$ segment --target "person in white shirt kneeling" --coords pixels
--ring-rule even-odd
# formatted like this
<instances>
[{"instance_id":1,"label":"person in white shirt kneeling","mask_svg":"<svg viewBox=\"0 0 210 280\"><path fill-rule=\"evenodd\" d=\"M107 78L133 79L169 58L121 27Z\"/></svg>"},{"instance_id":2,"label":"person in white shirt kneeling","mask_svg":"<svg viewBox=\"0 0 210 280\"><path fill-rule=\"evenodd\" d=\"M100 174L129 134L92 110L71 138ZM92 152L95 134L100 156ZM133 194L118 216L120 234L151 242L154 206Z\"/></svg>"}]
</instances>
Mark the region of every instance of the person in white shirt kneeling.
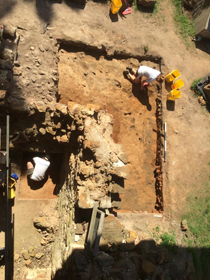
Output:
<instances>
[{"instance_id":1,"label":"person in white shirt kneeling","mask_svg":"<svg viewBox=\"0 0 210 280\"><path fill-rule=\"evenodd\" d=\"M46 172L48 169L50 165L50 160L49 162L50 157L51 156L47 154L41 158L42 157L35 157L33 158L34 164L34 166L32 162L27 162L27 174L31 180L38 181L42 181L45 177Z\"/></svg>"}]
</instances>

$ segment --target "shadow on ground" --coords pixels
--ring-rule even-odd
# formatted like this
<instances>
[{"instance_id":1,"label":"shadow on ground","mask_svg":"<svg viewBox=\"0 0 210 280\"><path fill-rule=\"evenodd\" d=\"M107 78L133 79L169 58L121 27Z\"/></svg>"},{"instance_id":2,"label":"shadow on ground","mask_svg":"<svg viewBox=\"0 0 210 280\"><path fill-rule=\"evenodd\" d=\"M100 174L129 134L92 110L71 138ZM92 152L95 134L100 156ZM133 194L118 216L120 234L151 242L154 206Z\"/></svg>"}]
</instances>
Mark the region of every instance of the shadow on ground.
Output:
<instances>
[{"instance_id":1,"label":"shadow on ground","mask_svg":"<svg viewBox=\"0 0 210 280\"><path fill-rule=\"evenodd\" d=\"M134 280L141 279L154 279L158 280L163 279L177 279L181 280L194 279L209 279L210 271L207 260L210 258L210 248L185 248L174 245L169 241L160 245L157 245L154 240L142 240L135 246L133 242L124 244L120 243L116 244L112 244L108 247L100 250L96 256L87 253L87 250L75 249L69 257L63 264L62 268L57 271L52 279L54 280L99 279L108 279L119 280L130 279Z\"/></svg>"}]
</instances>

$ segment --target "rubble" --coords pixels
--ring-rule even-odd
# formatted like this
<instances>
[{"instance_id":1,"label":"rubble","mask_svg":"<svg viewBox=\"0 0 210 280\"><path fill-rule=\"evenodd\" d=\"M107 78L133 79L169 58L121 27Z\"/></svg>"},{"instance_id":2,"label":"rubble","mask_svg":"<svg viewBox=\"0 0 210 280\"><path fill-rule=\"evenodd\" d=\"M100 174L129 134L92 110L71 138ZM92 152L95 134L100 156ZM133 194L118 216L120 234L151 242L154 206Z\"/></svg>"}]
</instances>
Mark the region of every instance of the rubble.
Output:
<instances>
[{"instance_id":1,"label":"rubble","mask_svg":"<svg viewBox=\"0 0 210 280\"><path fill-rule=\"evenodd\" d=\"M112 118L107 112L100 110L98 106L93 104L92 105L82 106L70 102L66 105L57 103L53 106L46 106L43 101L39 101L30 105L30 113L33 117L32 120L42 118L42 123L38 126L32 121L33 126L29 127L28 121L26 119L25 128L21 133L25 136L24 144L24 149L30 146L32 150L33 143L51 142L52 146L57 149L56 143L60 144L60 149L64 149L69 148L71 151L71 147L76 145L78 152L76 167L75 182L77 197L77 205L81 208L92 208L95 202L102 208L110 208L116 206L120 209L120 202L115 202L111 193L117 193L118 188L123 194L123 180L128 178L128 169L125 163L127 162L127 156L122 150L122 146L114 142L111 136L113 123ZM40 217L34 224L37 228L47 228L45 221L43 226L44 217ZM20 147L21 142L14 139L12 144L16 147ZM123 163L120 158L124 160ZM47 140L44 140L45 136Z\"/></svg>"}]
</instances>

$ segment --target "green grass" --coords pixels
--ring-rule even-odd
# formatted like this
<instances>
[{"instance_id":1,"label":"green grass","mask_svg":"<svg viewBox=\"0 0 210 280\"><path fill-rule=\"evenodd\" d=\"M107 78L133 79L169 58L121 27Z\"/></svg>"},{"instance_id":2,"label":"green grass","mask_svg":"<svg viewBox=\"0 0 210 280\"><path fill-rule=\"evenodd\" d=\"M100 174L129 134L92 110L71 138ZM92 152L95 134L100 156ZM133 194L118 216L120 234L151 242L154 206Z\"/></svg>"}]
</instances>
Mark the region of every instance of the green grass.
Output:
<instances>
[{"instance_id":1,"label":"green grass","mask_svg":"<svg viewBox=\"0 0 210 280\"><path fill-rule=\"evenodd\" d=\"M199 82L204 78L201 78L194 80L190 88L192 89L190 90L193 90L197 95L201 95L201 93L197 88L196 86L198 82Z\"/></svg>"},{"instance_id":2,"label":"green grass","mask_svg":"<svg viewBox=\"0 0 210 280\"><path fill-rule=\"evenodd\" d=\"M162 240L161 245L163 245L167 247L176 245L176 242L174 232L172 235L166 232L167 233L162 234L161 237Z\"/></svg>"},{"instance_id":3,"label":"green grass","mask_svg":"<svg viewBox=\"0 0 210 280\"><path fill-rule=\"evenodd\" d=\"M202 270L205 276L210 277L210 265L209 267L210 259L210 176L208 180L199 187L200 191L198 191L196 195L192 195L189 199L189 208L187 212L182 218L187 219L188 223L189 229L192 235L189 239L188 244L191 248L191 251L193 255L197 275L199 275L201 270Z\"/></svg>"},{"instance_id":4,"label":"green grass","mask_svg":"<svg viewBox=\"0 0 210 280\"><path fill-rule=\"evenodd\" d=\"M160 244L165 246L169 251L169 252L173 253L173 254L177 252L178 247L176 245L175 235L174 232L171 234L170 234L166 232L162 234L161 234L160 238L161 236L162 242Z\"/></svg>"},{"instance_id":5,"label":"green grass","mask_svg":"<svg viewBox=\"0 0 210 280\"><path fill-rule=\"evenodd\" d=\"M181 5L181 0L172 0L173 5L174 3L175 9L174 19L179 30L179 32L184 40L187 41L188 36L194 37L195 35L195 29L194 22L190 19L187 16L187 15L182 12Z\"/></svg>"},{"instance_id":6,"label":"green grass","mask_svg":"<svg viewBox=\"0 0 210 280\"><path fill-rule=\"evenodd\" d=\"M154 14L158 13L158 7L160 2L158 1L157 1L154 6L153 12Z\"/></svg>"}]
</instances>

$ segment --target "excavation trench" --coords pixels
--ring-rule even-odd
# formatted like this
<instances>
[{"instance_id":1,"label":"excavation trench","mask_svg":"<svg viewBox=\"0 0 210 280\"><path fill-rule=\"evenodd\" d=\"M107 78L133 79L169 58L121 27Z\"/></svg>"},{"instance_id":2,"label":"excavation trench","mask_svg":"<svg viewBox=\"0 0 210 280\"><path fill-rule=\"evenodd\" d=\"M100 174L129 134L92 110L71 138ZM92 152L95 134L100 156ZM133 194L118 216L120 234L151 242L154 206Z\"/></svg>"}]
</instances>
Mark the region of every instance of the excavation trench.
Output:
<instances>
[{"instance_id":1,"label":"excavation trench","mask_svg":"<svg viewBox=\"0 0 210 280\"><path fill-rule=\"evenodd\" d=\"M27 90L32 102L21 98L21 94L26 94L19 85L21 79L16 68L15 85L16 92L7 91L4 104L11 113L10 120L11 128L10 132L11 172L17 172L19 179L16 188L17 207L16 214L20 222L16 227L18 233L28 223L27 227L31 230L26 239L14 244L18 251L31 242L37 243L39 232L30 224L35 215L39 216L47 211L49 217L53 214L58 213L57 232L53 250L53 262L52 266L53 274L62 264L63 260L68 258L73 249L75 233L71 226L90 221L91 212L95 202L102 209L130 212L134 211L151 213L163 211L162 148L162 102L161 89L155 82L150 86L148 92L140 91L139 86L133 85L122 76L126 66L130 65L135 69L144 64L161 70L161 57L150 55L136 55L124 50L116 50L104 47L90 46L82 42L66 41L59 40L58 63L53 56L53 68L57 63L58 69L54 69L52 82L43 81L43 88L47 82L48 92L43 102L41 95L42 89L38 89L38 95L33 98L34 91L33 84L37 84L35 75ZM36 156L41 156L46 153L51 153L51 167L43 185L33 186L29 184L26 169L26 162ZM35 211L27 211L28 216L24 221L21 217L23 207L33 207ZM50 264L50 259L43 259L44 265ZM6 128L2 126L2 139L5 135ZM56 210L49 207L57 203ZM65 252L63 256L58 252Z\"/></svg>"},{"instance_id":2,"label":"excavation trench","mask_svg":"<svg viewBox=\"0 0 210 280\"><path fill-rule=\"evenodd\" d=\"M161 58L157 56L135 55L117 50L110 52L103 47L99 48L79 42L60 41L58 53L59 60L58 65L58 88L59 102L54 105L50 104L45 107L40 103L34 103L30 105L27 119L20 117L17 124L15 117L11 122L14 151L31 152L45 152L65 154L65 156L74 158L72 167L69 160L65 160L67 165L64 169L63 182L67 183L69 174L74 177L71 187L73 191L76 205L84 209L92 208L94 201L99 201L100 208L114 208L129 211L146 211L150 213L154 211L163 211L162 178L162 115L161 90L157 84L153 83L149 88L148 92L140 91L139 86L133 85L123 77L123 72L128 64L135 69L144 64L157 69L161 69ZM129 170L129 177L126 170L126 175L112 170L118 160ZM15 138L21 130L27 139ZM91 194L90 199L86 198L89 190ZM96 149L101 150L96 157ZM69 164L74 170L69 172Z\"/></svg>"},{"instance_id":3,"label":"excavation trench","mask_svg":"<svg viewBox=\"0 0 210 280\"><path fill-rule=\"evenodd\" d=\"M117 144L122 145L124 151L127 155L126 163L129 168L129 176L122 184L116 204L111 205L118 209L129 211L145 211L149 212L158 211L163 211L162 176L162 117L161 90L158 85L154 83L149 89L148 93L140 91L139 87L131 84L124 78L123 73L127 65L131 65L135 70L141 65L147 65L153 68L161 69L161 57L150 55L135 55L131 53L117 50L111 51L102 46L101 48L87 45L84 43L65 40L59 40L59 55L58 72L59 76L58 89L60 100L59 102L66 104L70 101L84 105L89 104L95 104L99 105L101 110L105 110L113 116L113 126L112 137Z\"/></svg>"}]
</instances>

